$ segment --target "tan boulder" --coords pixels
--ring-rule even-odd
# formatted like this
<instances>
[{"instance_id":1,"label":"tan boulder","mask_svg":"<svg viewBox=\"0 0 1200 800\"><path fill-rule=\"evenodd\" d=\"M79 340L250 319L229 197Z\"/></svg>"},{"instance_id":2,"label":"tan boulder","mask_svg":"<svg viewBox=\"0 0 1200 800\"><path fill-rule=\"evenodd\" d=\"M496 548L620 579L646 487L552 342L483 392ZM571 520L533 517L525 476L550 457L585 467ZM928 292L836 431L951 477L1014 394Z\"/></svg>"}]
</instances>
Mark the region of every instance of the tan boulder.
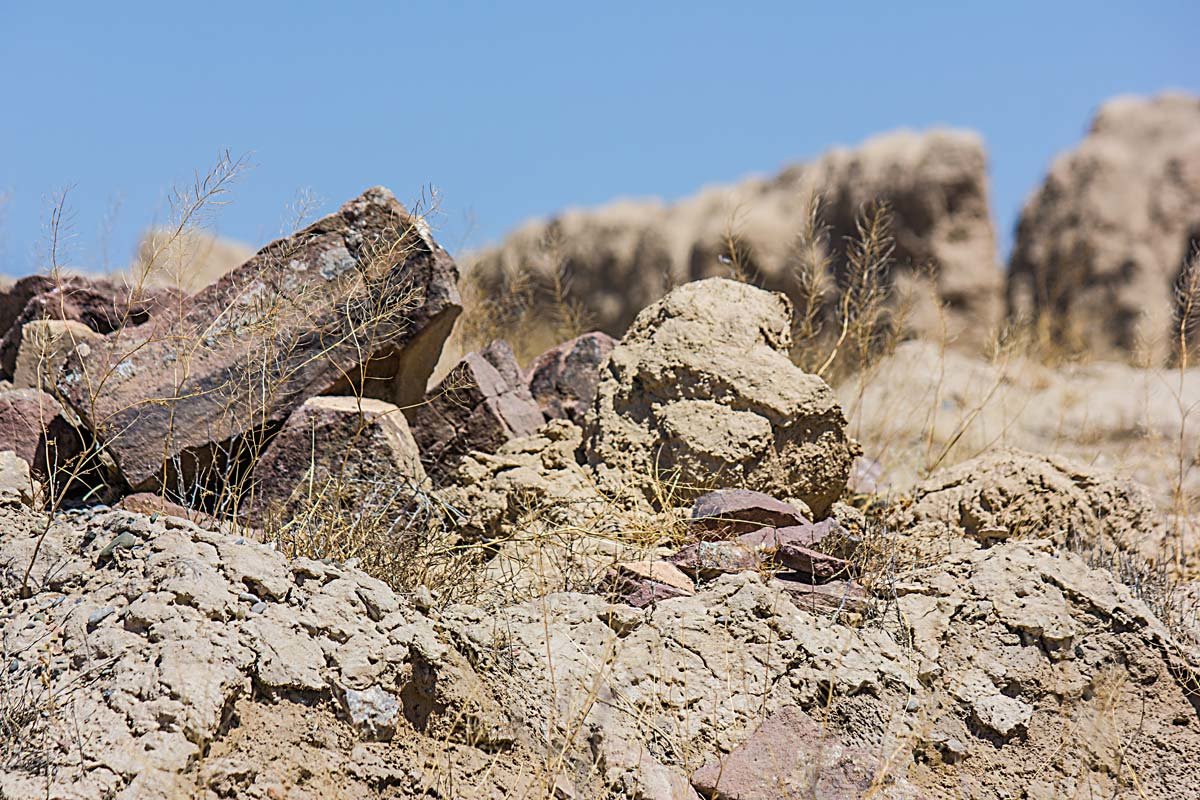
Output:
<instances>
[{"instance_id":1,"label":"tan boulder","mask_svg":"<svg viewBox=\"0 0 1200 800\"><path fill-rule=\"evenodd\" d=\"M656 502L687 501L717 486L732 486L803 500L817 516L823 516L844 489L858 445L846 436L843 413L832 390L823 380L796 367L788 358L792 309L787 297L727 279L715 278L684 285L643 311L611 354L599 384L596 404L586 418L584 446L590 462L615 479L632 482Z\"/></svg>"},{"instance_id":2,"label":"tan boulder","mask_svg":"<svg viewBox=\"0 0 1200 800\"><path fill-rule=\"evenodd\" d=\"M796 294L793 245L807 215L807 199L815 192L822 196L833 278L848 269L846 237L855 234L855 218L864 203L886 200L891 206L896 247L893 274L912 307L906 323L913 333L941 338L943 319L932 298L944 303L948 337L973 348L987 341L1002 318L1003 274L998 264L988 200L987 160L982 140L974 133L952 130L900 131L872 138L855 148L837 148L810 162L789 167L770 178L751 178L736 185L710 188L674 204L651 201L619 201L597 209L569 209L549 220L530 222L509 236L500 246L477 254L467 276L481 285L485 297L501 297L519 282L513 278L531 270L533 281L548 290L537 294L536 302L544 304L538 319L556 320L552 305L562 300L554 290L554 271L560 269L570 278L566 300L580 305L598 329L620 336L640 310L679 284L716 275L729 276L731 266L722 260L727 230L735 233L746 253L745 270L764 288ZM558 243L547 253L547 240Z\"/></svg>"},{"instance_id":3,"label":"tan boulder","mask_svg":"<svg viewBox=\"0 0 1200 800\"><path fill-rule=\"evenodd\" d=\"M82 323L71 320L46 319L29 322L22 326L12 382L15 389L29 388L45 390L55 387L69 357L78 347L89 349L101 335Z\"/></svg>"},{"instance_id":4,"label":"tan boulder","mask_svg":"<svg viewBox=\"0 0 1200 800\"><path fill-rule=\"evenodd\" d=\"M1029 198L1020 218L1008 274L1007 296L1010 315L1027 319L1042 317L1057 342L1096 354L1141 353L1160 363L1173 346L1174 284L1188 251L1200 241L1200 97L1169 93L1150 98L1120 97L1101 106L1086 137L1077 148L1056 158L1042 186Z\"/></svg>"}]
</instances>

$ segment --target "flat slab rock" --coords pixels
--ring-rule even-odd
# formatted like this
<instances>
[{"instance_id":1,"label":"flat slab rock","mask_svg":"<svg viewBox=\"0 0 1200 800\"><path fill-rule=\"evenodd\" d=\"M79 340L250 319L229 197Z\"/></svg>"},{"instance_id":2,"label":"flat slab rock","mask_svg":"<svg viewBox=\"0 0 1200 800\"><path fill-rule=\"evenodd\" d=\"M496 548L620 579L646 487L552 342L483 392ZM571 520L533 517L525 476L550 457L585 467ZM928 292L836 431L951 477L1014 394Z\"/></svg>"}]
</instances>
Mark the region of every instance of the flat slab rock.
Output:
<instances>
[{"instance_id":1,"label":"flat slab rock","mask_svg":"<svg viewBox=\"0 0 1200 800\"><path fill-rule=\"evenodd\" d=\"M456 265L433 239L423 221L409 214L386 189L376 187L343 205L339 211L286 238L268 244L253 259L190 298L181 307L155 314L147 324L114 332L85 356L73 357L59 383L60 393L102 442L133 490L156 488L165 473L191 478L269 426L280 424L309 397L357 387L366 395L403 404L419 401L450 326L460 310Z\"/></svg>"},{"instance_id":2,"label":"flat slab rock","mask_svg":"<svg viewBox=\"0 0 1200 800\"><path fill-rule=\"evenodd\" d=\"M760 529L767 526L779 528L809 524L809 519L793 506L761 492L745 489L720 489L698 497L693 504L689 526L705 538L728 538Z\"/></svg>"},{"instance_id":3,"label":"flat slab rock","mask_svg":"<svg viewBox=\"0 0 1200 800\"><path fill-rule=\"evenodd\" d=\"M402 410L393 404L368 398L324 396L311 398L297 409L251 469L252 497L243 512L250 524L260 524L269 517L299 513L314 508L343 509L366 513L406 507L427 481L418 449Z\"/></svg>"},{"instance_id":4,"label":"flat slab rock","mask_svg":"<svg viewBox=\"0 0 1200 800\"><path fill-rule=\"evenodd\" d=\"M772 714L742 743L723 759L710 761L691 775L692 785L706 797L716 797L728 800L777 800L790 797L835 800L860 797L872 784L876 754L858 748L845 746L801 709L788 706Z\"/></svg>"}]
</instances>

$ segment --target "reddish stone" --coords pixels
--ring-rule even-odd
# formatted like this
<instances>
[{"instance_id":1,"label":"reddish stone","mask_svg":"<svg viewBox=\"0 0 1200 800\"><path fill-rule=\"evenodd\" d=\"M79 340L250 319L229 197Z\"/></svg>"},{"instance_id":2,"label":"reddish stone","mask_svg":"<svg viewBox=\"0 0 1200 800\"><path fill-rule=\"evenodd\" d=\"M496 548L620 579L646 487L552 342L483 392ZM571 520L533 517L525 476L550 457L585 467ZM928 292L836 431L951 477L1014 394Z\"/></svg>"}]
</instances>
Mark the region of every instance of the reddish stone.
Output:
<instances>
[{"instance_id":1,"label":"reddish stone","mask_svg":"<svg viewBox=\"0 0 1200 800\"><path fill-rule=\"evenodd\" d=\"M366 398L322 396L310 399L295 411L254 464L251 473L252 489L242 510L244 520L258 526L273 517L287 519L315 507L367 515L402 514L426 483L417 448L402 411L392 403Z\"/></svg>"},{"instance_id":2,"label":"reddish stone","mask_svg":"<svg viewBox=\"0 0 1200 800\"><path fill-rule=\"evenodd\" d=\"M187 482L202 481L261 444L305 400L318 394L362 393L401 404L419 401L448 331L460 310L455 262L431 237L423 221L409 214L385 188L373 188L297 234L269 244L245 264L190 298L184 307L157 312L145 326L115 332L89 354L70 361L59 385L68 402L106 447L130 488L156 488L164 475Z\"/></svg>"},{"instance_id":3,"label":"reddish stone","mask_svg":"<svg viewBox=\"0 0 1200 800\"><path fill-rule=\"evenodd\" d=\"M780 528L765 528L739 536L737 542L744 547L763 553L766 557L786 568L802 574L818 582L826 581L841 575L848 575L852 569L851 563L841 558L816 551L810 547L838 528L835 521L827 520L822 523L810 524Z\"/></svg>"},{"instance_id":4,"label":"reddish stone","mask_svg":"<svg viewBox=\"0 0 1200 800\"><path fill-rule=\"evenodd\" d=\"M782 798L808 798L812 800L848 800L861 797L871 788L879 762L879 756L863 749L843 744L835 733L819 724L799 708L789 706L781 709L764 720L752 734L725 757L708 763L692 774L692 784L703 796L725 800L778 800Z\"/></svg>"},{"instance_id":5,"label":"reddish stone","mask_svg":"<svg viewBox=\"0 0 1200 800\"><path fill-rule=\"evenodd\" d=\"M796 606L811 613L834 612L844 611L856 613L861 613L867 610L870 600L870 594L854 580L813 583L802 575L782 575L771 584L786 592Z\"/></svg>"},{"instance_id":6,"label":"reddish stone","mask_svg":"<svg viewBox=\"0 0 1200 800\"><path fill-rule=\"evenodd\" d=\"M590 332L558 345L535 359L528 372L529 390L547 419L564 418L581 425L584 414L594 401L600 376L600 369L616 344L616 340L602 332Z\"/></svg>"},{"instance_id":7,"label":"reddish stone","mask_svg":"<svg viewBox=\"0 0 1200 800\"><path fill-rule=\"evenodd\" d=\"M760 492L743 489L721 489L701 496L694 503L691 516L691 528L704 539L727 538L750 532L766 526L779 528L811 524L803 515L790 505Z\"/></svg>"},{"instance_id":8,"label":"reddish stone","mask_svg":"<svg viewBox=\"0 0 1200 800\"><path fill-rule=\"evenodd\" d=\"M4 303L0 303L0 325L7 323L3 337L0 341L0 372L8 377L14 375L18 353L22 339L22 328L27 323L40 320L63 320L81 323L97 333L108 334L121 327L135 327L147 322L151 316L180 301L178 292L162 289L134 291L127 287L105 279L66 276L56 281L48 276L30 276L19 281L10 288ZM25 302L21 309L9 315L13 307L24 298Z\"/></svg>"},{"instance_id":9,"label":"reddish stone","mask_svg":"<svg viewBox=\"0 0 1200 800\"><path fill-rule=\"evenodd\" d=\"M427 473L437 484L450 475L466 455L473 451L493 453L508 440L534 433L545 421L522 382L509 381L505 376L519 375L511 349L502 343L494 343L482 353L471 353L458 363L421 404L406 410Z\"/></svg>"},{"instance_id":10,"label":"reddish stone","mask_svg":"<svg viewBox=\"0 0 1200 800\"><path fill-rule=\"evenodd\" d=\"M51 473L67 471L85 449L85 441L82 435L67 419L62 406L51 396L34 388L0 392L0 450L11 450L30 465L35 476L44 481Z\"/></svg>"}]
</instances>

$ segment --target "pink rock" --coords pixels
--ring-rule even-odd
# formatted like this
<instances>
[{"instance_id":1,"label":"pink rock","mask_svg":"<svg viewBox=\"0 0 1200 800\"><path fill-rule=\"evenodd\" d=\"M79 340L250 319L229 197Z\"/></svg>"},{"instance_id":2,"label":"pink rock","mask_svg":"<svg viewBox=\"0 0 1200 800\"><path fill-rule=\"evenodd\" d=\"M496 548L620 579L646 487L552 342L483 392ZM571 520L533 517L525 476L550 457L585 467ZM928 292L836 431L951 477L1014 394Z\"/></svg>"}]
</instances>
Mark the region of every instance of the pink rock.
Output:
<instances>
[{"instance_id":1,"label":"pink rock","mask_svg":"<svg viewBox=\"0 0 1200 800\"><path fill-rule=\"evenodd\" d=\"M879 760L876 755L860 748L844 745L832 731L823 728L799 708L787 706L768 717L748 738L722 759L709 762L692 774L692 785L705 797L727 800L778 800L782 798L807 798L811 800L849 800L860 797L871 787Z\"/></svg>"},{"instance_id":2,"label":"pink rock","mask_svg":"<svg viewBox=\"0 0 1200 800\"><path fill-rule=\"evenodd\" d=\"M760 492L743 489L721 489L701 496L694 502L691 518L691 526L705 538L726 538L753 531L765 527L783 527L809 524L809 520L792 506Z\"/></svg>"},{"instance_id":3,"label":"pink rock","mask_svg":"<svg viewBox=\"0 0 1200 800\"><path fill-rule=\"evenodd\" d=\"M420 449L422 461L429 476L438 484L451 473L468 453L474 451L493 453L503 444L511 439L532 434L544 423L543 416L522 382L511 350L506 344L494 342L484 352L468 354L426 397L424 402L406 410L412 433Z\"/></svg>"},{"instance_id":4,"label":"pink rock","mask_svg":"<svg viewBox=\"0 0 1200 800\"><path fill-rule=\"evenodd\" d=\"M617 341L603 332L590 332L558 345L535 359L528 372L528 385L531 393L547 419L566 418L580 425L584 414L595 399L601 368Z\"/></svg>"}]
</instances>

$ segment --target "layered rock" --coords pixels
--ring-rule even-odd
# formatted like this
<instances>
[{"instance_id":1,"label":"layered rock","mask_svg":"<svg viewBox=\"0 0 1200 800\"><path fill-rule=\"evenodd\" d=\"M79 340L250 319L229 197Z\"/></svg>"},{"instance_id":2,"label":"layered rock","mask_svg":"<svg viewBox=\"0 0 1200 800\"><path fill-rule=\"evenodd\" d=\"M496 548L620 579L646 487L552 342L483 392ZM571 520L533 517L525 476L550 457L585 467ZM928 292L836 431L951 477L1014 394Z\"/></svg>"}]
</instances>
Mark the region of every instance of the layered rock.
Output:
<instances>
[{"instance_id":1,"label":"layered rock","mask_svg":"<svg viewBox=\"0 0 1200 800\"><path fill-rule=\"evenodd\" d=\"M545 421L521 377L519 367L510 348L502 342L495 342L482 352L469 354L453 368L439 384L430 390L423 402L406 410L427 472L439 484L453 472L470 451L493 453L505 442L534 433Z\"/></svg>"},{"instance_id":2,"label":"layered rock","mask_svg":"<svg viewBox=\"0 0 1200 800\"><path fill-rule=\"evenodd\" d=\"M1160 363L1173 347L1172 325L1175 315L1174 285L1188 252L1200 242L1200 98L1181 94L1165 94L1150 98L1122 97L1102 105L1079 147L1056 158L1044 182L1028 201L1019 221L1009 269L1007 293L1010 314L1027 319L1040 318L1060 344L1098 354L1143 354Z\"/></svg>"},{"instance_id":3,"label":"layered rock","mask_svg":"<svg viewBox=\"0 0 1200 800\"><path fill-rule=\"evenodd\" d=\"M686 500L718 485L743 487L779 496L800 498L819 518L842 493L858 446L845 433L845 420L833 392L824 381L799 369L788 359L792 309L786 297L730 280L715 278L684 285L642 312L610 356L598 387L597 401L587 417L584 444L590 463L620 480L632 482L655 501Z\"/></svg>"},{"instance_id":4,"label":"layered rock","mask_svg":"<svg viewBox=\"0 0 1200 800\"><path fill-rule=\"evenodd\" d=\"M356 389L366 396L408 405L419 402L450 325L459 311L456 266L418 218L409 215L386 189L374 188L302 231L266 246L252 259L175 310L156 315L147 325L115 332L86 356L75 357L60 382L61 392L111 453L125 481L134 489L153 487L176 474L192 482L216 471L248 447L254 448L310 396Z\"/></svg>"},{"instance_id":5,"label":"layered rock","mask_svg":"<svg viewBox=\"0 0 1200 800\"><path fill-rule=\"evenodd\" d=\"M253 464L248 506L243 509L249 522L257 525L269 519L285 521L298 513L315 509L359 515L401 510L412 505L427 481L417 446L402 411L392 403L366 398L324 396L307 399L293 414Z\"/></svg>"},{"instance_id":6,"label":"layered rock","mask_svg":"<svg viewBox=\"0 0 1200 800\"><path fill-rule=\"evenodd\" d=\"M942 338L942 320L930 296L945 304L949 338L973 347L988 341L1002 314L1003 275L998 265L987 197L986 155L978 135L937 129L923 134L901 131L869 140L856 149L837 149L808 164L789 167L773 178L748 180L736 186L710 189L673 205L650 202L620 202L595 210L572 210L522 227L497 248L480 253L470 273L491 297L503 296L511 276L532 269L534 279L550 286L554 269L560 269L570 277L569 301L580 304L601 331L620 336L639 311L678 284L715 275L727 275L730 267L721 260L728 228L736 233L745 251L746 271L769 290L795 292L793 244L807 217L807 197L816 192L822 196L832 274L835 279L848 269L846 237L856 234L855 219L864 203L886 201L892 208L896 248L893 275L912 307L906 324L913 332ZM557 242L556 258L546 258L546 240Z\"/></svg>"}]
</instances>

